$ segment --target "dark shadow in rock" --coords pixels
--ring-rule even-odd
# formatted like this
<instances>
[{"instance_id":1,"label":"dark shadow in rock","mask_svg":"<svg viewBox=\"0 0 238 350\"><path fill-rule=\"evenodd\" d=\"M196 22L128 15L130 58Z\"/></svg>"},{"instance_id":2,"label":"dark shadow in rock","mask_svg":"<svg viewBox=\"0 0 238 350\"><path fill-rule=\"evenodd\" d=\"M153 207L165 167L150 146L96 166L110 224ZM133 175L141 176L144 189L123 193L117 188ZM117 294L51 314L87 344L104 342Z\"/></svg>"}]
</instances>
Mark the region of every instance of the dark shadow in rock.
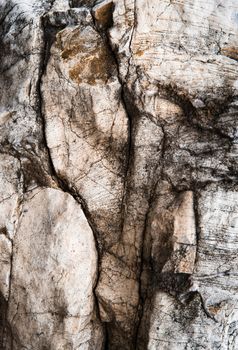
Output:
<instances>
[{"instance_id":1,"label":"dark shadow in rock","mask_svg":"<svg viewBox=\"0 0 238 350\"><path fill-rule=\"evenodd\" d=\"M8 305L7 301L2 294L1 292L0 294L0 350L8 350L12 349L12 335L11 328L7 320L7 311Z\"/></svg>"},{"instance_id":2,"label":"dark shadow in rock","mask_svg":"<svg viewBox=\"0 0 238 350\"><path fill-rule=\"evenodd\" d=\"M156 294L159 292L165 292L170 295L176 300L178 300L179 306L181 303L181 311L185 311L181 313L181 323L184 323L183 316L186 310L185 309L187 304L193 303L194 297L188 298L184 304L184 306L180 301L180 296L184 294L188 289L190 285L190 275L188 274L176 273L178 274L170 273L161 273L157 276L151 277L153 280L152 284L148 287L147 296L144 301L143 313L138 333L136 349L139 350L144 350L148 349L149 341L149 335L152 317L153 312L156 307ZM197 302L196 304L196 310L191 309L192 311L191 316L196 313L197 315ZM187 320L188 316L184 318ZM189 316L190 318L190 311Z\"/></svg>"},{"instance_id":3,"label":"dark shadow in rock","mask_svg":"<svg viewBox=\"0 0 238 350\"><path fill-rule=\"evenodd\" d=\"M70 0L69 3L70 7L75 8L83 7L84 6L91 7L95 4L96 0Z\"/></svg>"},{"instance_id":4,"label":"dark shadow in rock","mask_svg":"<svg viewBox=\"0 0 238 350\"><path fill-rule=\"evenodd\" d=\"M134 337L135 331L131 331L131 327L127 333L123 326L124 325L120 326L120 322L111 322L106 324L106 333L107 335L104 350L135 350L135 345L134 347L135 341Z\"/></svg>"}]
</instances>

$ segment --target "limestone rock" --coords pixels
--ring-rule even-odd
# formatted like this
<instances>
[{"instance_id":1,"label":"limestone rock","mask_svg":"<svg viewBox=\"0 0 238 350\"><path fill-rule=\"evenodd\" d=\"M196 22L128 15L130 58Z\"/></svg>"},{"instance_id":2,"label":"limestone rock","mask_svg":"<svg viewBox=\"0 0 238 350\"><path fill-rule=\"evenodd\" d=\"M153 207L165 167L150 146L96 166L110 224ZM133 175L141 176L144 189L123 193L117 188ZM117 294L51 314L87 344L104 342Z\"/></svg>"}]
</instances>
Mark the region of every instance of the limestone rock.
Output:
<instances>
[{"instance_id":1,"label":"limestone rock","mask_svg":"<svg viewBox=\"0 0 238 350\"><path fill-rule=\"evenodd\" d=\"M238 7L237 0L139 0L1 0L0 5L0 87L1 91L0 108L0 348L4 350L78 350L133 350L238 349L237 258L238 199L237 194L238 144Z\"/></svg>"}]
</instances>

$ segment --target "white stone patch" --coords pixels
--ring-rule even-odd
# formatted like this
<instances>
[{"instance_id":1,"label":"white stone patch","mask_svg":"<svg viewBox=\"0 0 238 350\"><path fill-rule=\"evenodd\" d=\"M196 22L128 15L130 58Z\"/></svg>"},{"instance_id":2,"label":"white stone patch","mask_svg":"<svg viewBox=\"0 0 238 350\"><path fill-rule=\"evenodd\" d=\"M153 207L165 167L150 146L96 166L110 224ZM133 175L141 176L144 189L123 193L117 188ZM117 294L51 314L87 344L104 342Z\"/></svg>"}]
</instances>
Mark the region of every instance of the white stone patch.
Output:
<instances>
[{"instance_id":1,"label":"white stone patch","mask_svg":"<svg viewBox=\"0 0 238 350\"><path fill-rule=\"evenodd\" d=\"M97 254L93 234L79 204L69 195L58 190L52 189L37 189L27 196L23 206L22 214L14 244L14 251L11 298L10 302L9 321L19 332L21 343L28 348L37 349L40 343L40 338L36 335L42 332L49 347L59 350L70 344L76 349L84 342L91 341L97 336L97 328L100 332L99 324L95 329L95 334L92 334L93 328L94 301L93 288L96 280L97 266Z\"/></svg>"}]
</instances>

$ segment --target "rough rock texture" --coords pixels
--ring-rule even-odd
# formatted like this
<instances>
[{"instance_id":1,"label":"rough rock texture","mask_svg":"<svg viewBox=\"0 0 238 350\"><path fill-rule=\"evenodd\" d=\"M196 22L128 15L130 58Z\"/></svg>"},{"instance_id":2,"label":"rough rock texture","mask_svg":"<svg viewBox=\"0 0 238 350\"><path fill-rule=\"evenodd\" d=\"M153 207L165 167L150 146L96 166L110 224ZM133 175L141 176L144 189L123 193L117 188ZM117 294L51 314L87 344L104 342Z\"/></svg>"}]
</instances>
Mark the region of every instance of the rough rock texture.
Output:
<instances>
[{"instance_id":1,"label":"rough rock texture","mask_svg":"<svg viewBox=\"0 0 238 350\"><path fill-rule=\"evenodd\" d=\"M238 256L238 177L238 1L233 0L0 0L0 287L0 349L7 350L136 350L174 350L211 349L234 350L238 348Z\"/></svg>"}]
</instances>

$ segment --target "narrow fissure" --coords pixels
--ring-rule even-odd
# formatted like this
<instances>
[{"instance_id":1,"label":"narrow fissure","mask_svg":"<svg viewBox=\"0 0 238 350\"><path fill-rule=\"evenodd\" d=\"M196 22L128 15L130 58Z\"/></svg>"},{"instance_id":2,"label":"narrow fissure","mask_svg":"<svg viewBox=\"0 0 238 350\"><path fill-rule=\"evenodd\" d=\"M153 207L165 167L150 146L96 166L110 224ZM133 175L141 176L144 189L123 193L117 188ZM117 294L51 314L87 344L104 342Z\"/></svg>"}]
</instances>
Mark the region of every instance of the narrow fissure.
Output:
<instances>
[{"instance_id":1,"label":"narrow fissure","mask_svg":"<svg viewBox=\"0 0 238 350\"><path fill-rule=\"evenodd\" d=\"M156 172L159 166L161 166L160 173L157 178L154 182L151 187L150 193L150 197L148 203L148 209L146 213L142 238L141 256L140 260L139 273L139 290L140 302L138 308L138 315L139 319L136 330L135 341L135 350L140 348L139 340L140 342L140 334L139 334L142 321L144 313L144 308L146 300L148 296L148 292L142 289L142 274L145 267L146 262L144 260L144 250L147 248L146 245L147 244L146 239L148 225L149 215L155 199L156 193L156 189L159 181L164 178L164 157L166 149L167 137L164 127L161 124L160 127L163 133L163 136L161 144L161 153L158 162L158 164L154 171L154 177L155 179ZM150 260L149 265L151 271L153 271L153 267ZM153 278L153 276L147 276L147 278ZM149 287L147 284L147 288Z\"/></svg>"},{"instance_id":2,"label":"narrow fissure","mask_svg":"<svg viewBox=\"0 0 238 350\"><path fill-rule=\"evenodd\" d=\"M105 336L104 341L104 349L102 350L110 350L109 347L108 330L105 324L104 331L105 333L104 338Z\"/></svg>"},{"instance_id":3,"label":"narrow fissure","mask_svg":"<svg viewBox=\"0 0 238 350\"><path fill-rule=\"evenodd\" d=\"M196 255L195 259L194 266L196 266L198 258L198 248L200 233L200 223L198 209L198 194L196 190L197 189L193 189L193 206L195 222L196 238Z\"/></svg>"},{"instance_id":4,"label":"narrow fissure","mask_svg":"<svg viewBox=\"0 0 238 350\"><path fill-rule=\"evenodd\" d=\"M124 176L124 189L122 197L122 201L121 212L122 216L120 232L122 233L124 224L126 207L126 203L128 191L128 182L130 178L130 173L131 161L133 153L133 122L134 118L133 114L138 112L134 110L132 113L132 108L129 100L126 82L123 81L120 75L119 64L117 55L112 46L109 38L108 31L113 24L113 14L114 6L111 9L111 14L110 27L103 29L98 26L91 10L91 14L94 22L94 29L99 33L103 40L113 60L117 70L117 77L120 84L121 85L120 98L126 114L128 122L128 136L127 147L126 151L127 157L126 166ZM135 326L135 330L136 329L134 338L130 341L128 338L128 343L133 343L132 347L136 349L137 337L137 326ZM109 350L108 326L105 322L106 335L105 346L105 350ZM141 306L139 302L138 307L138 313ZM129 72L129 61L128 63L128 69L127 76ZM139 283L139 290L140 288L140 281Z\"/></svg>"},{"instance_id":5,"label":"narrow fissure","mask_svg":"<svg viewBox=\"0 0 238 350\"><path fill-rule=\"evenodd\" d=\"M139 284L139 302L137 311L138 317L138 321L136 327L135 335L134 344L135 349L138 349L139 343L139 334L142 320L144 311L144 306L145 300L142 289L142 276L144 265L144 258L143 260L144 252L144 244L148 221L148 217L150 210L150 205L148 205L148 209L146 214L142 238L141 256L139 264L138 278Z\"/></svg>"},{"instance_id":6,"label":"narrow fissure","mask_svg":"<svg viewBox=\"0 0 238 350\"><path fill-rule=\"evenodd\" d=\"M129 75L131 57L129 58L128 63L128 67L126 76L124 82L122 78L121 79L119 65L117 54L113 48L110 41L107 30L105 31L98 31L105 39L108 50L109 50L117 68L117 76L121 86L121 101L127 116L128 122L128 137L127 158L127 162L125 174L124 191L122 201L122 226L121 230L123 230L123 222L125 217L126 203L128 191L128 184L130 177L131 159L133 159L133 147L134 143L133 136L133 131L135 127L133 122L136 116L139 112L133 102L132 97L127 87L127 82ZM143 308L145 300L142 295L142 281L141 281L144 264L143 265L144 243L147 226L148 217L150 210L150 204L153 200L154 192L152 189L151 194L149 201L148 209L145 215L144 225L142 237L142 244L140 254L140 259L138 263L138 273L139 295L139 302L137 308L137 315L138 319L135 323L135 332L133 337L132 342L133 349L137 349L139 340L139 333L142 319L143 315ZM133 39L133 36L136 19L136 0L134 0L134 25L133 27L129 45L131 51L131 43ZM110 348L106 345L105 350ZM113 20L110 22L113 23Z\"/></svg>"},{"instance_id":7,"label":"narrow fissure","mask_svg":"<svg viewBox=\"0 0 238 350\"><path fill-rule=\"evenodd\" d=\"M8 345L10 345L10 349L13 350L13 335L11 330L11 326L9 324L7 320L8 306L8 302L2 294L1 292L0 294L0 348L1 350L5 350L6 349Z\"/></svg>"},{"instance_id":8,"label":"narrow fissure","mask_svg":"<svg viewBox=\"0 0 238 350\"><path fill-rule=\"evenodd\" d=\"M122 203L123 209L122 213L125 209L126 200L127 194L127 183L130 178L130 170L133 152L133 129L134 131L133 122L135 118L134 114L135 115L139 113L133 102L127 87L127 82L130 66L130 58L128 64L128 68L125 81L124 83L120 75L118 58L116 53L111 45L110 40L106 31L105 30L104 34L106 38L107 46L110 51L116 65L118 74L117 72L118 79L121 85L121 100L125 110L128 120L128 137L127 160L127 164L125 174L125 178L123 198ZM142 243L140 255L141 257L138 266L138 273L139 295L139 301L137 309L137 316L138 318L137 323L135 320L135 329L134 338L132 342L133 349L138 349L139 341L139 333L142 319L143 315L143 309L145 301L142 294L142 281L141 281L144 264L143 261L144 247L144 243L147 226L148 217L150 209L150 203L149 203L147 212L145 216L144 226L142 238ZM149 202L153 200L154 191L151 191L151 196ZM130 42L132 39L134 28L133 29L131 38ZM107 345L104 350L109 349ZM124 218L125 214L122 214L122 217ZM122 230L123 228L123 221L122 223ZM135 7L135 0L134 5Z\"/></svg>"}]
</instances>

